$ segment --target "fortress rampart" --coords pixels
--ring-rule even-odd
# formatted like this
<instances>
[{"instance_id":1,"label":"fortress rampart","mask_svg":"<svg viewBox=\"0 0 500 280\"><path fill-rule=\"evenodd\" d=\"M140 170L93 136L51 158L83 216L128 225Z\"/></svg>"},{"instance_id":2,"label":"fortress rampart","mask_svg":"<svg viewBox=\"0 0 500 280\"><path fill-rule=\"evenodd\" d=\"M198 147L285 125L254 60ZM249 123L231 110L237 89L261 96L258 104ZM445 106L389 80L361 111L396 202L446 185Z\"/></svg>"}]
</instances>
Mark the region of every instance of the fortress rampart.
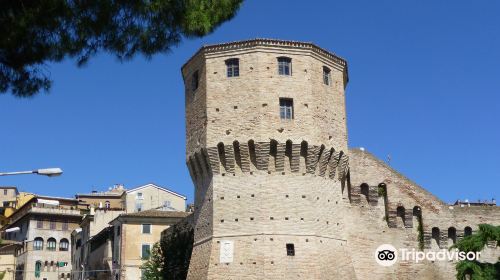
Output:
<instances>
[{"instance_id":1,"label":"fortress rampart","mask_svg":"<svg viewBox=\"0 0 500 280\"><path fill-rule=\"evenodd\" d=\"M454 207L446 204L366 151L358 149L348 149L345 104L345 90L348 80L346 60L310 43L262 39L204 46L181 68L185 83L186 117L186 162L195 186L195 211L188 224L194 229L194 241L188 279L452 279L455 274L454 262L399 262L390 268L377 265L374 258L375 248L387 242L398 248L413 248L426 251L447 248L465 236L474 232L480 223L500 224L499 207ZM485 260L496 260L500 250L490 246L484 252Z\"/></svg>"}]
</instances>

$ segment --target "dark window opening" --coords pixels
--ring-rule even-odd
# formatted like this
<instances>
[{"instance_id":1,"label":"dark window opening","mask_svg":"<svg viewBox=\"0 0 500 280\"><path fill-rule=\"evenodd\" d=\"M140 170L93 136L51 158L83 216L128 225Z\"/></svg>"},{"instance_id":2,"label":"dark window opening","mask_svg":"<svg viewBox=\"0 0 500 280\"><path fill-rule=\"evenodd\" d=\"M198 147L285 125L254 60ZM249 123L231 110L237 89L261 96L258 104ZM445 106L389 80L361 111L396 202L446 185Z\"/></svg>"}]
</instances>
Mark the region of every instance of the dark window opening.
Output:
<instances>
[{"instance_id":1,"label":"dark window opening","mask_svg":"<svg viewBox=\"0 0 500 280\"><path fill-rule=\"evenodd\" d=\"M41 237L38 237L34 239L33 246L33 250L41 250L43 249L43 245L44 241Z\"/></svg>"},{"instance_id":2,"label":"dark window opening","mask_svg":"<svg viewBox=\"0 0 500 280\"><path fill-rule=\"evenodd\" d=\"M472 235L472 228L468 226L466 228L465 226L464 233L464 237L466 237Z\"/></svg>"},{"instance_id":3,"label":"dark window opening","mask_svg":"<svg viewBox=\"0 0 500 280\"><path fill-rule=\"evenodd\" d=\"M150 253L150 245L148 244L143 244L142 246L141 255L142 259L149 259Z\"/></svg>"},{"instance_id":4,"label":"dark window opening","mask_svg":"<svg viewBox=\"0 0 500 280\"><path fill-rule=\"evenodd\" d=\"M281 98L279 99L280 107L280 118L283 120L292 120L294 117L293 103L293 99L287 98Z\"/></svg>"},{"instance_id":5,"label":"dark window opening","mask_svg":"<svg viewBox=\"0 0 500 280\"><path fill-rule=\"evenodd\" d=\"M456 242L456 229L454 227L450 227L448 230L448 238L451 242L453 244L457 243Z\"/></svg>"},{"instance_id":6,"label":"dark window opening","mask_svg":"<svg viewBox=\"0 0 500 280\"><path fill-rule=\"evenodd\" d=\"M363 183L364 184L361 184L360 189L362 196L363 194L368 201L369 198L369 185L365 183Z\"/></svg>"},{"instance_id":7,"label":"dark window opening","mask_svg":"<svg viewBox=\"0 0 500 280\"><path fill-rule=\"evenodd\" d=\"M323 67L323 81L325 85L330 85L331 83L331 70L327 67Z\"/></svg>"},{"instance_id":8,"label":"dark window opening","mask_svg":"<svg viewBox=\"0 0 500 280\"><path fill-rule=\"evenodd\" d=\"M432 229L432 234L431 232L432 240L433 238L439 247L440 245L440 232L439 228L435 227L433 228Z\"/></svg>"},{"instance_id":9,"label":"dark window opening","mask_svg":"<svg viewBox=\"0 0 500 280\"><path fill-rule=\"evenodd\" d=\"M142 233L145 234L150 234L151 232L151 224L143 224L142 227Z\"/></svg>"},{"instance_id":10,"label":"dark window opening","mask_svg":"<svg viewBox=\"0 0 500 280\"><path fill-rule=\"evenodd\" d=\"M291 75L292 71L291 58L285 57L279 57L277 58L278 62L278 71L279 75Z\"/></svg>"},{"instance_id":11,"label":"dark window opening","mask_svg":"<svg viewBox=\"0 0 500 280\"><path fill-rule=\"evenodd\" d=\"M295 244L289 243L287 245L286 243L287 256L295 256L295 252L294 245Z\"/></svg>"},{"instance_id":12,"label":"dark window opening","mask_svg":"<svg viewBox=\"0 0 500 280\"><path fill-rule=\"evenodd\" d=\"M47 250L51 251L55 251L56 249L56 240L53 238L49 238L47 242Z\"/></svg>"},{"instance_id":13,"label":"dark window opening","mask_svg":"<svg viewBox=\"0 0 500 280\"><path fill-rule=\"evenodd\" d=\"M194 91L198 88L199 84L199 72L197 71L195 71L192 76L191 84L192 88L193 92Z\"/></svg>"},{"instance_id":14,"label":"dark window opening","mask_svg":"<svg viewBox=\"0 0 500 280\"><path fill-rule=\"evenodd\" d=\"M226 62L227 72L227 77L238 77L239 75L239 59L237 58L232 58L234 59L229 59L224 62Z\"/></svg>"},{"instance_id":15,"label":"dark window opening","mask_svg":"<svg viewBox=\"0 0 500 280\"><path fill-rule=\"evenodd\" d=\"M69 241L66 239L64 238L60 240L59 246L59 250L62 251L68 251L69 249Z\"/></svg>"}]
</instances>

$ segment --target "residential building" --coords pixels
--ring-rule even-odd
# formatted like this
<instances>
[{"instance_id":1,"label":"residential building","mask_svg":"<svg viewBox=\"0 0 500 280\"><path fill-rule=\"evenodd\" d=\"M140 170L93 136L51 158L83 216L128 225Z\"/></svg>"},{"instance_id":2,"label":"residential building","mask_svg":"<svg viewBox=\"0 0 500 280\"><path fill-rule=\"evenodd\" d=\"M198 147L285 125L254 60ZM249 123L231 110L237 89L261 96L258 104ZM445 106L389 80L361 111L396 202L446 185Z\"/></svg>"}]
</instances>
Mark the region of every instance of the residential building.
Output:
<instances>
[{"instance_id":1,"label":"residential building","mask_svg":"<svg viewBox=\"0 0 500 280\"><path fill-rule=\"evenodd\" d=\"M187 217L190 213L182 211L163 211L151 209L139 212L122 214L109 223L113 226L113 235L109 237L112 241L112 246L113 280L136 280L141 279L141 271L140 267L149 256L150 251L154 244L160 240L162 231L182 220L183 218Z\"/></svg>"},{"instance_id":2,"label":"residential building","mask_svg":"<svg viewBox=\"0 0 500 280\"><path fill-rule=\"evenodd\" d=\"M94 206L94 208L120 209L124 208L122 196L125 192L125 188L121 185L117 184L109 190L104 192L93 191L90 193L81 193L74 195L81 205Z\"/></svg>"},{"instance_id":3,"label":"residential building","mask_svg":"<svg viewBox=\"0 0 500 280\"><path fill-rule=\"evenodd\" d=\"M7 224L9 221L10 216L18 209L22 207L25 203L32 199L35 195L36 194L25 192L19 192L13 200L5 200L3 203L3 207L1 208L4 215L0 215L0 223L2 226Z\"/></svg>"},{"instance_id":4,"label":"residential building","mask_svg":"<svg viewBox=\"0 0 500 280\"><path fill-rule=\"evenodd\" d=\"M18 192L17 187L13 186L0 186L0 225L3 225L2 226L6 224L8 220L6 216L6 215L9 211L5 209L11 208L11 206L15 203Z\"/></svg>"},{"instance_id":5,"label":"residential building","mask_svg":"<svg viewBox=\"0 0 500 280\"><path fill-rule=\"evenodd\" d=\"M101 244L95 245L107 235L101 232L109 227L109 222L116 218L125 211L121 209L116 209L100 208L94 209L94 206L92 205L88 214L84 215L80 227L72 233L72 239L76 241L71 261L73 267L77 267L84 272L82 273L74 274L71 279L103 279L101 278L95 278L98 274L96 270L103 270L107 268L111 269L111 252L107 258L105 255L95 256L96 246L101 248Z\"/></svg>"},{"instance_id":6,"label":"residential building","mask_svg":"<svg viewBox=\"0 0 500 280\"><path fill-rule=\"evenodd\" d=\"M150 183L125 191L122 196L127 213L138 212L151 209L156 209L176 211L186 211L186 197L170 190L159 186L153 183Z\"/></svg>"},{"instance_id":7,"label":"residential building","mask_svg":"<svg viewBox=\"0 0 500 280\"><path fill-rule=\"evenodd\" d=\"M4 202L9 201L14 201L16 198L18 194L18 190L17 187L13 186L0 186L0 206L3 206Z\"/></svg>"},{"instance_id":8,"label":"residential building","mask_svg":"<svg viewBox=\"0 0 500 280\"><path fill-rule=\"evenodd\" d=\"M2 228L3 231L17 227L21 230L4 234L4 239L18 242L21 244L15 253L16 272L15 277L16 280L25 280L36 279L45 280L70 279L71 269L71 249L70 244L71 236L71 232L78 227L81 219L81 213L78 207L78 203L77 199L43 196L36 196L32 198L14 213L10 218L10 223Z\"/></svg>"},{"instance_id":9,"label":"residential building","mask_svg":"<svg viewBox=\"0 0 500 280\"><path fill-rule=\"evenodd\" d=\"M14 279L15 275L15 270L16 266L15 263L16 259L15 254L17 250L22 246L22 243L20 242L9 240L2 240L0 247L0 272L5 272L4 279L8 280L9 279Z\"/></svg>"}]
</instances>

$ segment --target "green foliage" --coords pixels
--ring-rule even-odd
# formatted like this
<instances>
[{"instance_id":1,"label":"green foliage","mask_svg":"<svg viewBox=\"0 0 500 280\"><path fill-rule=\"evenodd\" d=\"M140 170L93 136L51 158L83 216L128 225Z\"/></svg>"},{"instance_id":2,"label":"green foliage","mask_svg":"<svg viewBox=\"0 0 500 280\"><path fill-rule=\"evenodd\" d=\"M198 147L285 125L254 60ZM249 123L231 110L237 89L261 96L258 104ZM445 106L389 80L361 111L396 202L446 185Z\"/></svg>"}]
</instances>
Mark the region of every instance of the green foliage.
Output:
<instances>
[{"instance_id":1,"label":"green foliage","mask_svg":"<svg viewBox=\"0 0 500 280\"><path fill-rule=\"evenodd\" d=\"M162 271L164 262L165 262L164 257L160 243L161 242L156 242L153 247L149 259L140 267L143 272L143 280L162 280L162 275L163 275Z\"/></svg>"},{"instance_id":2,"label":"green foliage","mask_svg":"<svg viewBox=\"0 0 500 280\"><path fill-rule=\"evenodd\" d=\"M469 252L481 252L488 242L495 241L497 246L500 246L500 226L496 226L485 224L479 224L479 231L471 235L464 238L450 248L458 248L460 251ZM500 279L500 261L496 262L495 264L464 260L457 263L456 267L458 280L464 280L466 275L470 275L472 280L491 280Z\"/></svg>"},{"instance_id":3,"label":"green foliage","mask_svg":"<svg viewBox=\"0 0 500 280\"><path fill-rule=\"evenodd\" d=\"M467 274L471 276L470 280L495 280L500 279L500 261L494 264L488 263L482 263L475 261L461 261L456 265L457 275L457 279L464 280Z\"/></svg>"},{"instance_id":4,"label":"green foliage","mask_svg":"<svg viewBox=\"0 0 500 280\"><path fill-rule=\"evenodd\" d=\"M386 195L386 188L382 186L378 186L377 192L378 190L378 196L385 197Z\"/></svg>"},{"instance_id":5,"label":"green foliage","mask_svg":"<svg viewBox=\"0 0 500 280\"><path fill-rule=\"evenodd\" d=\"M140 267L143 271L143 280L182 280L186 279L188 271L194 238L194 234L193 230L185 231L176 226L172 226L172 233L154 245L151 251L150 258Z\"/></svg>"},{"instance_id":6,"label":"green foliage","mask_svg":"<svg viewBox=\"0 0 500 280\"><path fill-rule=\"evenodd\" d=\"M49 91L52 82L48 76L46 64L52 62L58 62L68 57L76 59L78 66L84 65L88 60L99 52L109 53L117 57L119 61L126 61L141 53L148 59L157 53L166 53L181 42L182 37L196 37L203 36L213 31L217 26L233 17L243 0L153 0L145 1L123 0L90 0L86 1L70 0L34 0L32 1L0 1L0 93L11 91L15 96L26 97L33 96L42 90Z\"/></svg>"},{"instance_id":7,"label":"green foliage","mask_svg":"<svg viewBox=\"0 0 500 280\"><path fill-rule=\"evenodd\" d=\"M6 273L7 272L3 271L1 272L0 273L0 280L4 279L4 277Z\"/></svg>"},{"instance_id":8,"label":"green foliage","mask_svg":"<svg viewBox=\"0 0 500 280\"><path fill-rule=\"evenodd\" d=\"M186 279L190 262L194 238L194 232L192 229L188 231L182 230L178 227L174 227L171 235L162 242L162 250L165 262L163 268L163 280L182 280Z\"/></svg>"},{"instance_id":9,"label":"green foliage","mask_svg":"<svg viewBox=\"0 0 500 280\"><path fill-rule=\"evenodd\" d=\"M423 216L419 215L417 217L418 224L417 228L418 234L418 242L419 250L422 251L424 250L424 239L423 224L422 217Z\"/></svg>"}]
</instances>

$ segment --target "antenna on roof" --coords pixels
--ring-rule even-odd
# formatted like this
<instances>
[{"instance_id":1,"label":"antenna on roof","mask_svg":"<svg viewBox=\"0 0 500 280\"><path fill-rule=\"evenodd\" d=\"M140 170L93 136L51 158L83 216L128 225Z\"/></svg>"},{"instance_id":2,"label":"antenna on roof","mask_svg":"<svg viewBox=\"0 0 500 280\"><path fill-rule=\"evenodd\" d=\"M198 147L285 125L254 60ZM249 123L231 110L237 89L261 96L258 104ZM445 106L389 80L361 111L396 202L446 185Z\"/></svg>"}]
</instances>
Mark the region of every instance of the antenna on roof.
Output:
<instances>
[{"instance_id":1,"label":"antenna on roof","mask_svg":"<svg viewBox=\"0 0 500 280\"><path fill-rule=\"evenodd\" d=\"M391 155L389 153L387 156L387 163L389 166L392 159Z\"/></svg>"}]
</instances>

